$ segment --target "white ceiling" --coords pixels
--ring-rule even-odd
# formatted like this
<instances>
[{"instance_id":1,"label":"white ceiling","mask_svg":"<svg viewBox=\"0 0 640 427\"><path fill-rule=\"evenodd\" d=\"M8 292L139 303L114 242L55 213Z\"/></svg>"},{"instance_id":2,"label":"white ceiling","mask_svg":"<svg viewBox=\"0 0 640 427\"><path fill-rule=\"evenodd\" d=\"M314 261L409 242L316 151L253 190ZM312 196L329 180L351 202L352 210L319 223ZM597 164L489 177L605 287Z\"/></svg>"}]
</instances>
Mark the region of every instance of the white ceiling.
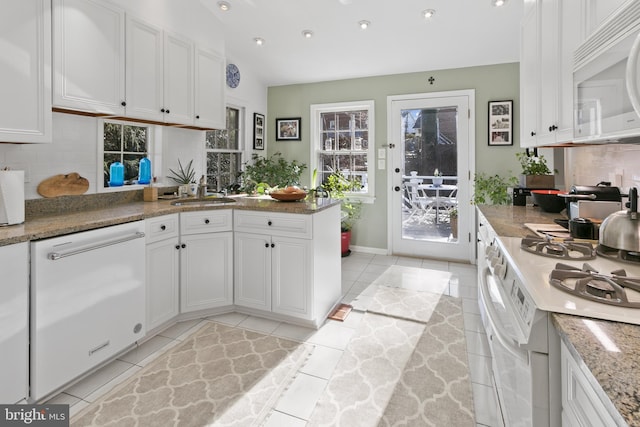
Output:
<instances>
[{"instance_id":1,"label":"white ceiling","mask_svg":"<svg viewBox=\"0 0 640 427\"><path fill-rule=\"evenodd\" d=\"M512 62L519 61L519 25L522 12L522 0L511 0L502 8L493 7L490 0L227 0L231 7L230 11L222 12L217 5L218 0L200 0L222 23L226 40L226 57L252 68L268 86L325 81L368 76L383 75ZM420 13L426 9L436 9L436 14L429 20L425 20ZM368 20L372 25L365 32L357 24L362 20ZM314 32L313 38L305 39L301 32L308 29ZM255 46L254 37L264 38L264 46Z\"/></svg>"}]
</instances>

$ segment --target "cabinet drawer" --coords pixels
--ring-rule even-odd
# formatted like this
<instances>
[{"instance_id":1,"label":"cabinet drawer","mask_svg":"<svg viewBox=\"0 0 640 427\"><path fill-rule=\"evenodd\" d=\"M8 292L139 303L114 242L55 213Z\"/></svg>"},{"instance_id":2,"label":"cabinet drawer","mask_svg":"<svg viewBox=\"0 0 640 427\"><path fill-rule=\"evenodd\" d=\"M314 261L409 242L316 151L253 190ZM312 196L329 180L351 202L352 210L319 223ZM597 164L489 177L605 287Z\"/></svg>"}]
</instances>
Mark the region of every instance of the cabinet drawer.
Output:
<instances>
[{"instance_id":1,"label":"cabinet drawer","mask_svg":"<svg viewBox=\"0 0 640 427\"><path fill-rule=\"evenodd\" d=\"M178 224L178 214L171 214L145 220L146 244L178 236L179 229Z\"/></svg>"},{"instance_id":2,"label":"cabinet drawer","mask_svg":"<svg viewBox=\"0 0 640 427\"><path fill-rule=\"evenodd\" d=\"M233 231L233 223L232 210L210 210L208 211L201 211L182 213L181 212L180 229L181 234L195 234L211 232Z\"/></svg>"},{"instance_id":3,"label":"cabinet drawer","mask_svg":"<svg viewBox=\"0 0 640 427\"><path fill-rule=\"evenodd\" d=\"M312 216L310 215L267 212L241 211L236 210L234 220L234 230L239 231L282 236L312 239Z\"/></svg>"}]
</instances>

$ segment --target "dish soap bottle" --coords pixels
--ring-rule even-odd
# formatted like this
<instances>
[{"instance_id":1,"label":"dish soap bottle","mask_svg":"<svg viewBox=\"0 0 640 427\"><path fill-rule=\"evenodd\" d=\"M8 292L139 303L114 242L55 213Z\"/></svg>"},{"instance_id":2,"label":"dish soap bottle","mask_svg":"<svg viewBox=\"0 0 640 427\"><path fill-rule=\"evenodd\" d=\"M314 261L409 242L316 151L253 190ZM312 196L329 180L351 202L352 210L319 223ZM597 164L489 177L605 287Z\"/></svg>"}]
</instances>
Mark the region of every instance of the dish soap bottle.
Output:
<instances>
[{"instance_id":1,"label":"dish soap bottle","mask_svg":"<svg viewBox=\"0 0 640 427\"><path fill-rule=\"evenodd\" d=\"M147 156L139 161L139 173L138 184L149 184L151 180L151 163Z\"/></svg>"},{"instance_id":2,"label":"dish soap bottle","mask_svg":"<svg viewBox=\"0 0 640 427\"><path fill-rule=\"evenodd\" d=\"M109 186L112 187L123 186L124 182L124 165L120 162L115 162L110 165L110 177Z\"/></svg>"}]
</instances>

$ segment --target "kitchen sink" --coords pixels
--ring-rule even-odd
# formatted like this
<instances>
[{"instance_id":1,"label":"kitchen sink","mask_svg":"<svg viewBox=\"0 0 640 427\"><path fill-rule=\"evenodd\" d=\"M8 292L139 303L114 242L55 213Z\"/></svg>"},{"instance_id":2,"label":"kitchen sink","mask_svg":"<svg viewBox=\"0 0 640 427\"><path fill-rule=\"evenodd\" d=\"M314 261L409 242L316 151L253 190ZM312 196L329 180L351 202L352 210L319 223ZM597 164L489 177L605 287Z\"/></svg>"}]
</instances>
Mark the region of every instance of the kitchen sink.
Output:
<instances>
[{"instance_id":1,"label":"kitchen sink","mask_svg":"<svg viewBox=\"0 0 640 427\"><path fill-rule=\"evenodd\" d=\"M229 203L234 203L237 201L235 199L228 197L206 197L204 198L188 198L175 200L171 202L171 205L178 206L187 205L210 206Z\"/></svg>"}]
</instances>

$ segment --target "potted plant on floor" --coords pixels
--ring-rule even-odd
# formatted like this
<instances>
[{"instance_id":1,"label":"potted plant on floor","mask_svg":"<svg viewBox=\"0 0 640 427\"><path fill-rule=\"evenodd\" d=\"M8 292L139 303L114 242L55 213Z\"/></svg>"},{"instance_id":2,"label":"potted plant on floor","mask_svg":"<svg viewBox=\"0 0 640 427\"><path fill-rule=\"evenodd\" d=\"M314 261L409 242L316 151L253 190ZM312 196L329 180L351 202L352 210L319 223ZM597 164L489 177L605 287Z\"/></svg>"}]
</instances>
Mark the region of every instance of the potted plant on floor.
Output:
<instances>
[{"instance_id":1,"label":"potted plant on floor","mask_svg":"<svg viewBox=\"0 0 640 427\"><path fill-rule=\"evenodd\" d=\"M554 175L557 171L552 172L548 167L546 159L542 155L538 156L536 151L532 156L528 151L523 153L516 153L516 157L520 163L522 171L520 177L520 186L524 188L537 188L550 189L554 188L555 183L555 179Z\"/></svg>"},{"instance_id":2,"label":"potted plant on floor","mask_svg":"<svg viewBox=\"0 0 640 427\"><path fill-rule=\"evenodd\" d=\"M352 228L356 221L361 217L362 201L348 199L345 193L361 189L361 184L356 180L348 180L340 171L336 171L329 175L321 187L323 190L328 192L330 197L336 199L341 199L341 250L343 258L351 253L349 248L350 244Z\"/></svg>"}]
</instances>

